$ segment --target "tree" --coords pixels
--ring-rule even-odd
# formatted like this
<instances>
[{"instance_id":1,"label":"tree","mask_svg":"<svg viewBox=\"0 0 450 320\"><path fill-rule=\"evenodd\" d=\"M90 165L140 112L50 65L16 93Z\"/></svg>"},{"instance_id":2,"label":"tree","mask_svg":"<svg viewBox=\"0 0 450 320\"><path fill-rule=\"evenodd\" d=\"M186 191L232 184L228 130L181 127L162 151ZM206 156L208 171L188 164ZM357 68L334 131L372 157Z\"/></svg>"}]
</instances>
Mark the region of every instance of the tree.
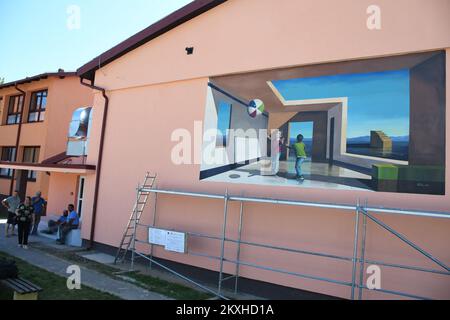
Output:
<instances>
[{"instance_id":1,"label":"tree","mask_svg":"<svg viewBox=\"0 0 450 320\"><path fill-rule=\"evenodd\" d=\"M0 85L4 83L4 78L0 77Z\"/></svg>"}]
</instances>

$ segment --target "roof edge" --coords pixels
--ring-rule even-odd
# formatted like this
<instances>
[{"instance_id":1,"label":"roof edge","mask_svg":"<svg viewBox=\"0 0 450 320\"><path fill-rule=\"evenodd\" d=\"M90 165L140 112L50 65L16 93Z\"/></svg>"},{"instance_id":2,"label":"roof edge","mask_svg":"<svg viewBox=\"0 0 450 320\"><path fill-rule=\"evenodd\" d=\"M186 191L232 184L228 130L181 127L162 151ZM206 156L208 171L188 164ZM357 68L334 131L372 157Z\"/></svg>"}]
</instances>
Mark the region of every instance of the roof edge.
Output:
<instances>
[{"instance_id":1,"label":"roof edge","mask_svg":"<svg viewBox=\"0 0 450 320\"><path fill-rule=\"evenodd\" d=\"M58 154L43 160L42 163L43 164L56 164L69 158L71 157L66 154L66 151L65 151Z\"/></svg>"},{"instance_id":2,"label":"roof edge","mask_svg":"<svg viewBox=\"0 0 450 320\"><path fill-rule=\"evenodd\" d=\"M228 0L194 0L194 1L172 13L122 42L93 59L81 67L77 71L77 75L83 78L93 81L94 79L95 71L117 59L131 51L164 34L182 24L206 12L227 1Z\"/></svg>"},{"instance_id":3,"label":"roof edge","mask_svg":"<svg viewBox=\"0 0 450 320\"><path fill-rule=\"evenodd\" d=\"M3 167L13 168L14 167L21 167L40 168L44 169L48 168L61 169L79 169L83 170L83 169L92 171L96 170L96 165L84 164L53 164L35 163L13 162L4 161L0 161L0 165Z\"/></svg>"},{"instance_id":4,"label":"roof edge","mask_svg":"<svg viewBox=\"0 0 450 320\"><path fill-rule=\"evenodd\" d=\"M78 76L76 72L51 72L49 73L43 73L35 76L29 77L28 77L18 80L6 83L0 85L0 89L2 89L13 86L17 85L22 84L30 83L34 81L38 81L49 78L50 77L58 77L62 78L74 76Z\"/></svg>"}]
</instances>

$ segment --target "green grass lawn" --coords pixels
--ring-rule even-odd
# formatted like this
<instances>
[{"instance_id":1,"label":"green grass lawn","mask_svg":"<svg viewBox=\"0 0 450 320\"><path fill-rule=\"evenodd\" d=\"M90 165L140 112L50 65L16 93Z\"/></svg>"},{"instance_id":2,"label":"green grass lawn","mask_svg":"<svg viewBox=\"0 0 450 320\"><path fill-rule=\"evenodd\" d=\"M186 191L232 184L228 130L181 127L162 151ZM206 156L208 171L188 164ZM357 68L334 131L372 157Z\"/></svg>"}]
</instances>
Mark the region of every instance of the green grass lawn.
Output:
<instances>
[{"instance_id":1,"label":"green grass lawn","mask_svg":"<svg viewBox=\"0 0 450 320\"><path fill-rule=\"evenodd\" d=\"M151 291L160 293L172 298L179 300L205 300L213 297L210 294L201 292L185 286L168 282L164 280L146 275L138 272L130 272L121 275L127 277L134 279L137 283L136 284Z\"/></svg>"},{"instance_id":2,"label":"green grass lawn","mask_svg":"<svg viewBox=\"0 0 450 320\"><path fill-rule=\"evenodd\" d=\"M107 275L119 280L127 281L143 288L166 296L174 299L185 300L205 300L212 297L211 294L202 292L189 287L167 281L138 272L123 272L121 269L106 265L87 259L72 251L64 251L42 246L35 246L33 247L45 252L66 260Z\"/></svg>"},{"instance_id":3,"label":"green grass lawn","mask_svg":"<svg viewBox=\"0 0 450 320\"><path fill-rule=\"evenodd\" d=\"M39 293L39 300L119 300L119 298L113 295L106 293L84 286L83 285L81 290L68 290L66 284L67 279L30 264L20 259L11 256L0 251L0 258L4 258L15 261L19 270L19 276L42 288L44 290ZM13 296L13 292L5 288L1 287L0 294L0 300L11 300Z\"/></svg>"}]
</instances>

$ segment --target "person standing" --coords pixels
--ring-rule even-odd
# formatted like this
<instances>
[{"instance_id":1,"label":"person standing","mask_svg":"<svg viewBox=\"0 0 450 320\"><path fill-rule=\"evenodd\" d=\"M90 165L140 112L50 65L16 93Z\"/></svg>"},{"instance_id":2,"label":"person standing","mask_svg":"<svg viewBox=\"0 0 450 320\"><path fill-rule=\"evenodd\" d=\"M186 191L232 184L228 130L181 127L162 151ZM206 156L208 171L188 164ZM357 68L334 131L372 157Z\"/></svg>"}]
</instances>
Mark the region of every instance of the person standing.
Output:
<instances>
[{"instance_id":1,"label":"person standing","mask_svg":"<svg viewBox=\"0 0 450 320\"><path fill-rule=\"evenodd\" d=\"M284 145L284 138L281 131L277 130L274 130L272 135L268 137L271 142L271 171L272 175L277 175L279 171L280 167L280 159L282 151L282 149Z\"/></svg>"},{"instance_id":2,"label":"person standing","mask_svg":"<svg viewBox=\"0 0 450 320\"><path fill-rule=\"evenodd\" d=\"M285 141L285 140L281 131L278 131L277 136L278 150L277 154L275 158L275 165L273 165L273 171L275 175L278 174L278 173L280 169L280 160L281 154L283 150L282 148L283 148Z\"/></svg>"},{"instance_id":3,"label":"person standing","mask_svg":"<svg viewBox=\"0 0 450 320\"><path fill-rule=\"evenodd\" d=\"M31 199L34 210L34 223L33 228L31 232L31 235L37 235L38 228L41 218L42 215L44 214L47 203L47 202L43 197L42 199L41 193L42 192L38 191L35 196Z\"/></svg>"},{"instance_id":4,"label":"person standing","mask_svg":"<svg viewBox=\"0 0 450 320\"><path fill-rule=\"evenodd\" d=\"M21 202L20 196L18 191L15 191L13 195L7 198L2 201L2 205L8 210L7 225L6 223L5 231L6 237L14 236L14 231L16 223L16 211Z\"/></svg>"},{"instance_id":5,"label":"person standing","mask_svg":"<svg viewBox=\"0 0 450 320\"><path fill-rule=\"evenodd\" d=\"M33 219L33 214L34 208L32 204L32 201L31 197L27 197L24 203L20 204L17 209L16 212L18 228L18 239L19 247L26 249L28 249L28 238L30 230L30 226L32 225Z\"/></svg>"},{"instance_id":6,"label":"person standing","mask_svg":"<svg viewBox=\"0 0 450 320\"><path fill-rule=\"evenodd\" d=\"M288 146L287 147L291 149L294 149L296 156L295 171L296 169L296 179L302 181L306 180L305 179L302 170L302 166L304 162L307 158L306 147L303 141L304 140L304 136L300 133L297 137L297 141L292 147Z\"/></svg>"}]
</instances>

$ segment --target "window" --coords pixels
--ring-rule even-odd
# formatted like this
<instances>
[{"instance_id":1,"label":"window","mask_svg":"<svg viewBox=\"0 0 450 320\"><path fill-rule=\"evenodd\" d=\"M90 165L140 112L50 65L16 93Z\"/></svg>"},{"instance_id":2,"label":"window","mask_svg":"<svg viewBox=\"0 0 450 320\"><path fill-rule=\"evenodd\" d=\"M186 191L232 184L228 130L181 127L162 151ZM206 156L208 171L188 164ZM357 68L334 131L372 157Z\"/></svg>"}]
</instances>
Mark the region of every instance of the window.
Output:
<instances>
[{"instance_id":1,"label":"window","mask_svg":"<svg viewBox=\"0 0 450 320\"><path fill-rule=\"evenodd\" d=\"M216 145L218 146L222 146L224 147L228 145L228 132L230 128L231 122L231 115L232 105L229 103L224 102L220 102L218 108L217 113L218 117L217 132L217 136Z\"/></svg>"},{"instance_id":2,"label":"window","mask_svg":"<svg viewBox=\"0 0 450 320\"><path fill-rule=\"evenodd\" d=\"M16 151L15 147L4 147L2 148L1 149L1 161L15 161L15 155ZM11 178L12 176L13 171L12 169L0 168L0 177L5 178Z\"/></svg>"},{"instance_id":3,"label":"window","mask_svg":"<svg viewBox=\"0 0 450 320\"><path fill-rule=\"evenodd\" d=\"M45 91L34 92L32 93L31 98L28 118L28 122L39 122L44 121L45 117L45 113L47 101L47 96L48 90L43 90Z\"/></svg>"},{"instance_id":4,"label":"window","mask_svg":"<svg viewBox=\"0 0 450 320\"><path fill-rule=\"evenodd\" d=\"M18 95L14 96L11 96L9 99L8 111L6 124L10 125L13 124L19 124L21 120L21 115L23 107L24 100L24 96L22 95Z\"/></svg>"},{"instance_id":5,"label":"window","mask_svg":"<svg viewBox=\"0 0 450 320\"><path fill-rule=\"evenodd\" d=\"M39 154L40 148L38 147L24 147L23 160L24 163L37 163L39 159ZM28 174L28 180L35 181L37 177L37 173L34 171L29 171Z\"/></svg>"}]
</instances>

